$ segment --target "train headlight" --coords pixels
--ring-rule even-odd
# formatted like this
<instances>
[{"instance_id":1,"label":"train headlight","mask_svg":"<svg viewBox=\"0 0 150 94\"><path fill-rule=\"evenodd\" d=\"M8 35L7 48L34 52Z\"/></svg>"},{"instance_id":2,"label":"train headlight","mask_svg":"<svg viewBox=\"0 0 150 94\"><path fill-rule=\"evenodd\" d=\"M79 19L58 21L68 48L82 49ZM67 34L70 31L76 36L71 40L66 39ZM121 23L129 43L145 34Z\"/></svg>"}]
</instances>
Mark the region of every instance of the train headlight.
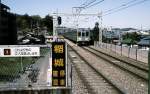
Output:
<instances>
[{"instance_id":1,"label":"train headlight","mask_svg":"<svg viewBox=\"0 0 150 94\"><path fill-rule=\"evenodd\" d=\"M79 41L81 41L83 39L79 37L78 40Z\"/></svg>"},{"instance_id":2,"label":"train headlight","mask_svg":"<svg viewBox=\"0 0 150 94\"><path fill-rule=\"evenodd\" d=\"M90 40L88 39L90 38L85 38L86 41Z\"/></svg>"}]
</instances>

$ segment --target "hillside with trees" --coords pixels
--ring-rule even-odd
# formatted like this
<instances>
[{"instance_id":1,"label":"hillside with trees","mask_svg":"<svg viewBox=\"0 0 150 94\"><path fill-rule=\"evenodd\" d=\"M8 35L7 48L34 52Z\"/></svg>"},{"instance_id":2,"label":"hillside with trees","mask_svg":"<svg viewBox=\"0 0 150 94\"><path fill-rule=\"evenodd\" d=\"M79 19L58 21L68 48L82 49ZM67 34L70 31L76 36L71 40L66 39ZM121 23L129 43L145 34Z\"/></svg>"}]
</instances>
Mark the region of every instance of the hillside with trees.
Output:
<instances>
[{"instance_id":1,"label":"hillside with trees","mask_svg":"<svg viewBox=\"0 0 150 94\"><path fill-rule=\"evenodd\" d=\"M25 15L19 15L15 16L17 17L16 21L17 25L17 28L19 32L24 34L25 33L30 32L34 32L32 31L37 29L37 28L41 29L45 27L46 27L48 32L51 34L52 34L53 28L53 18L51 16L47 15L43 18L42 18L38 15L29 16L28 14L23 14Z\"/></svg>"}]
</instances>

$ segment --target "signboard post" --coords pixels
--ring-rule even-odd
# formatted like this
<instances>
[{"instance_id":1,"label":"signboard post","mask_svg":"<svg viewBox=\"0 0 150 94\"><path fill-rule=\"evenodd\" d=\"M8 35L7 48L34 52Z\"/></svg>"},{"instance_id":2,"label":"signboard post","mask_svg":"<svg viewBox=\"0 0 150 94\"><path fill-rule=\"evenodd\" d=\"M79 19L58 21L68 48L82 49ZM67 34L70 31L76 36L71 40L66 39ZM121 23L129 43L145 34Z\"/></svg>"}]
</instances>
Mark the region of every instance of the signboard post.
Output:
<instances>
[{"instance_id":1,"label":"signboard post","mask_svg":"<svg viewBox=\"0 0 150 94\"><path fill-rule=\"evenodd\" d=\"M53 42L52 45L52 86L57 87L65 87L66 85L66 51L65 44L66 46L65 42Z\"/></svg>"}]
</instances>

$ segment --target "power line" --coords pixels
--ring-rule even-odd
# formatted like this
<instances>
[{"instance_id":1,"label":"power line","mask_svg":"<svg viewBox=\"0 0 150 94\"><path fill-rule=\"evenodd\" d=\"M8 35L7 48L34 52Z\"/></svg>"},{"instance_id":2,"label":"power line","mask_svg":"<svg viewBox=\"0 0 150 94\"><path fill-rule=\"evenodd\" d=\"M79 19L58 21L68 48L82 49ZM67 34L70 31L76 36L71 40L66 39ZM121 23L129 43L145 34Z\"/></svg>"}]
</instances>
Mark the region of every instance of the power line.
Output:
<instances>
[{"instance_id":1,"label":"power line","mask_svg":"<svg viewBox=\"0 0 150 94\"><path fill-rule=\"evenodd\" d=\"M137 0L133 0L131 1L130 1L117 7L110 9L106 11L104 11L105 13L111 11L118 9L127 5L134 2L139 1Z\"/></svg>"},{"instance_id":2,"label":"power line","mask_svg":"<svg viewBox=\"0 0 150 94\"><path fill-rule=\"evenodd\" d=\"M145 1L148 1L148 0L144 0L129 5L123 5L127 7L123 7L122 8L120 7L121 8L114 11L113 10L110 11L110 13L106 13L106 12L104 13L105 15L102 16L105 16L116 12L118 12L122 10L127 9L128 8L145 2ZM136 0L137 1L137 0ZM112 11L112 12L111 11ZM106 14L105 14L106 13Z\"/></svg>"},{"instance_id":3,"label":"power line","mask_svg":"<svg viewBox=\"0 0 150 94\"><path fill-rule=\"evenodd\" d=\"M81 6L86 5L84 4L88 3L88 0L86 0L83 4L79 5Z\"/></svg>"},{"instance_id":4,"label":"power line","mask_svg":"<svg viewBox=\"0 0 150 94\"><path fill-rule=\"evenodd\" d=\"M84 9L89 8L98 4L104 1L105 0L99 0L101 1L95 0L88 1L88 0L80 6L80 8L81 6L83 10Z\"/></svg>"},{"instance_id":5,"label":"power line","mask_svg":"<svg viewBox=\"0 0 150 94\"><path fill-rule=\"evenodd\" d=\"M137 0L133 0L131 1L130 1L117 7L110 9L106 11L105 12L105 13L111 11L118 9L127 5L136 1L139 1Z\"/></svg>"},{"instance_id":6,"label":"power line","mask_svg":"<svg viewBox=\"0 0 150 94\"><path fill-rule=\"evenodd\" d=\"M100 0L102 1L99 1L91 5L86 7L87 8L89 8L99 4L100 3L104 1L105 0Z\"/></svg>"},{"instance_id":7,"label":"power line","mask_svg":"<svg viewBox=\"0 0 150 94\"><path fill-rule=\"evenodd\" d=\"M86 3L82 5L85 5L83 6L81 7L85 7L84 8L88 6L98 0L91 0L89 3L88 1L86 5Z\"/></svg>"}]
</instances>

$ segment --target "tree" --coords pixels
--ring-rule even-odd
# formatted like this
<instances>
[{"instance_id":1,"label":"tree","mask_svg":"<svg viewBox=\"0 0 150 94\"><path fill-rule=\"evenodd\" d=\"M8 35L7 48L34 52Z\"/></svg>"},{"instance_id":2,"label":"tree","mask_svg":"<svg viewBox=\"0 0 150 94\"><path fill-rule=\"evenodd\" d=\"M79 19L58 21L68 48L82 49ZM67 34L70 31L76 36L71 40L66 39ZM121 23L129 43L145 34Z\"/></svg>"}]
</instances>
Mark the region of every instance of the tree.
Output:
<instances>
[{"instance_id":1,"label":"tree","mask_svg":"<svg viewBox=\"0 0 150 94\"><path fill-rule=\"evenodd\" d=\"M31 20L32 18L31 23L33 28L37 28L38 26L41 27L42 27L42 21L41 23L42 19L39 15L33 15L32 17L31 15Z\"/></svg>"},{"instance_id":2,"label":"tree","mask_svg":"<svg viewBox=\"0 0 150 94\"><path fill-rule=\"evenodd\" d=\"M91 32L91 39L94 41L98 41L99 39L99 23L97 22L96 21L95 26Z\"/></svg>"},{"instance_id":3,"label":"tree","mask_svg":"<svg viewBox=\"0 0 150 94\"><path fill-rule=\"evenodd\" d=\"M49 32L52 32L53 30L53 18L51 16L47 15L46 14L45 18L42 19L42 26L46 26Z\"/></svg>"},{"instance_id":4,"label":"tree","mask_svg":"<svg viewBox=\"0 0 150 94\"><path fill-rule=\"evenodd\" d=\"M130 45L133 44L131 45L138 43L136 42L140 41L141 35L140 36L137 32L129 33L128 32L122 36L123 38L123 43L125 43Z\"/></svg>"},{"instance_id":5,"label":"tree","mask_svg":"<svg viewBox=\"0 0 150 94\"><path fill-rule=\"evenodd\" d=\"M96 21L94 29L95 28L99 28L99 23L97 22Z\"/></svg>"},{"instance_id":6,"label":"tree","mask_svg":"<svg viewBox=\"0 0 150 94\"><path fill-rule=\"evenodd\" d=\"M41 28L47 27L48 30L51 34L53 30L53 18L50 16L48 15L44 17L46 18L42 18L38 15L29 16L28 14L23 14L25 15L17 15L17 21L16 19L17 25L18 30L24 32L25 33L29 31L32 31L32 29L37 30L38 27Z\"/></svg>"},{"instance_id":7,"label":"tree","mask_svg":"<svg viewBox=\"0 0 150 94\"><path fill-rule=\"evenodd\" d=\"M29 29L30 27L30 25L31 17L27 14L23 15L17 15L16 24L17 22L17 28L20 30Z\"/></svg>"}]
</instances>

